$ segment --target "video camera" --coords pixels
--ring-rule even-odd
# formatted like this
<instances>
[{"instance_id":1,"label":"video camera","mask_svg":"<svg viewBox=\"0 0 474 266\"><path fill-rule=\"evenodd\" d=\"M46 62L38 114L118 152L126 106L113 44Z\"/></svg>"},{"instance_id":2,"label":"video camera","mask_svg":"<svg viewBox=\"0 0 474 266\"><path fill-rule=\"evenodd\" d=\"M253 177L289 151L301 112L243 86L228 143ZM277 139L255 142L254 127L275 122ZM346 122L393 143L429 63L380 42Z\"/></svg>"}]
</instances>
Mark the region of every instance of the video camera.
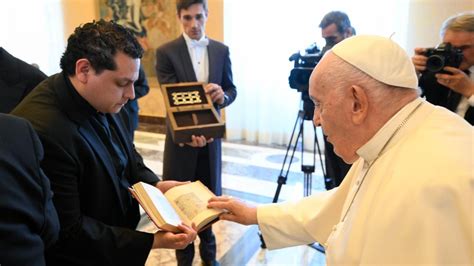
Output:
<instances>
[{"instance_id":1,"label":"video camera","mask_svg":"<svg viewBox=\"0 0 474 266\"><path fill-rule=\"evenodd\" d=\"M463 54L461 49L455 48L449 43L441 43L435 48L428 48L424 54L428 58L426 64L426 71L434 73L450 73L442 70L445 66L449 66L453 67L458 68L461 63L463 58Z\"/></svg>"},{"instance_id":2,"label":"video camera","mask_svg":"<svg viewBox=\"0 0 474 266\"><path fill-rule=\"evenodd\" d=\"M303 56L299 51L293 54L289 57L289 61L294 61L294 68L290 71L289 82L290 87L299 91L300 92L307 92L309 85L309 79L312 72L314 68L323 56L316 44L316 42L309 47L305 49L305 53Z\"/></svg>"},{"instance_id":3,"label":"video camera","mask_svg":"<svg viewBox=\"0 0 474 266\"><path fill-rule=\"evenodd\" d=\"M301 97L303 104L304 120L310 120L313 118L314 110L314 104L309 96L309 79L312 72L314 68L322 58L323 54L317 46L316 42L305 49L305 53L303 56L299 51L295 53L290 56L289 61L294 61L294 68L291 70L289 78L289 84L292 89L295 89L299 92L301 92Z\"/></svg>"}]
</instances>

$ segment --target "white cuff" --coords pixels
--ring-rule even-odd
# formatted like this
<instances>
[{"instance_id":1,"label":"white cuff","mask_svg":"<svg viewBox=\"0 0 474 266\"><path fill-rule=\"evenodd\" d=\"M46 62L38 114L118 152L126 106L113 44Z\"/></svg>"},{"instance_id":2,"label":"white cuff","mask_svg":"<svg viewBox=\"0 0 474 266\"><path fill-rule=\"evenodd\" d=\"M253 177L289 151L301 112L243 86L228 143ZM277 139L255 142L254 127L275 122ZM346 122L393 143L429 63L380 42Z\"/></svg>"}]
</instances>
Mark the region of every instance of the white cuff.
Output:
<instances>
[{"instance_id":1,"label":"white cuff","mask_svg":"<svg viewBox=\"0 0 474 266\"><path fill-rule=\"evenodd\" d=\"M474 94L472 95L468 98L468 102L469 106L474 107Z\"/></svg>"}]
</instances>

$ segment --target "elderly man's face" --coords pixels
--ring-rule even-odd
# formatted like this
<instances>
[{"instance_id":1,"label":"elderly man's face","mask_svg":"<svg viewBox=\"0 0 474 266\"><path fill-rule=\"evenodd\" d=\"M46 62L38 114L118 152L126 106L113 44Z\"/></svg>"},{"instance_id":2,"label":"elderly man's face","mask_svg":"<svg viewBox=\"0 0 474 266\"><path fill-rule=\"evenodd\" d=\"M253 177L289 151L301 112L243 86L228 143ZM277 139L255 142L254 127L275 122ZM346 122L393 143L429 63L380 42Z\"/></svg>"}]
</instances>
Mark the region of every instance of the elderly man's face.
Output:
<instances>
[{"instance_id":1,"label":"elderly man's face","mask_svg":"<svg viewBox=\"0 0 474 266\"><path fill-rule=\"evenodd\" d=\"M321 126L324 134L327 136L327 140L334 146L335 153L342 158L345 162L350 163L354 162L357 158L355 146L351 137L351 133L353 129L351 117L351 100L349 88L339 88L335 87L335 83L324 77L332 67L331 63L335 57L330 51L319 63L311 75L309 86L309 94L315 105L313 121L316 126Z\"/></svg>"}]
</instances>

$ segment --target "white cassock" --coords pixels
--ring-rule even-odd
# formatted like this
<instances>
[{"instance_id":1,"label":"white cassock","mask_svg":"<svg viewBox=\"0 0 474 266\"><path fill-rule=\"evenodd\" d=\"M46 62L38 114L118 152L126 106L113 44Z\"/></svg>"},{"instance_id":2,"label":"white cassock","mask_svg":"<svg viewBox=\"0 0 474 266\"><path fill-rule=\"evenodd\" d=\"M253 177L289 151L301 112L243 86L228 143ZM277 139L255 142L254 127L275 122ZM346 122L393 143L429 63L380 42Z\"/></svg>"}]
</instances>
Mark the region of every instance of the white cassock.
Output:
<instances>
[{"instance_id":1,"label":"white cassock","mask_svg":"<svg viewBox=\"0 0 474 266\"><path fill-rule=\"evenodd\" d=\"M357 151L360 158L355 162L339 188L305 198L300 201L258 206L258 222L266 244L269 249L319 242L325 246L327 265L385 265L389 264L418 265L422 264L437 265L474 265L473 217L474 209L474 129L459 116L443 108L434 106L418 98L401 110L367 143Z\"/></svg>"}]
</instances>

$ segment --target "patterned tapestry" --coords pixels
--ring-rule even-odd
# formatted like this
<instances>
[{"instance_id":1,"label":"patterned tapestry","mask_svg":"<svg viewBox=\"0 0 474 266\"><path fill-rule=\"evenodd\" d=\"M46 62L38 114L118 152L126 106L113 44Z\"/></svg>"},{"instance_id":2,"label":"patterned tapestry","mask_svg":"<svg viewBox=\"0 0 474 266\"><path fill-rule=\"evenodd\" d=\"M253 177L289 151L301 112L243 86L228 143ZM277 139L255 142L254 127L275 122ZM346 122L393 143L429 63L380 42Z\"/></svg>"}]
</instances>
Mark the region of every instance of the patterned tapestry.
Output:
<instances>
[{"instance_id":1,"label":"patterned tapestry","mask_svg":"<svg viewBox=\"0 0 474 266\"><path fill-rule=\"evenodd\" d=\"M156 76L154 68L155 62L155 51L160 45L177 37L181 32L180 24L178 22L176 12L176 4L175 0L99 0L99 7L100 17L106 20L114 20L132 30L136 35L145 52L142 61L147 77Z\"/></svg>"}]
</instances>

